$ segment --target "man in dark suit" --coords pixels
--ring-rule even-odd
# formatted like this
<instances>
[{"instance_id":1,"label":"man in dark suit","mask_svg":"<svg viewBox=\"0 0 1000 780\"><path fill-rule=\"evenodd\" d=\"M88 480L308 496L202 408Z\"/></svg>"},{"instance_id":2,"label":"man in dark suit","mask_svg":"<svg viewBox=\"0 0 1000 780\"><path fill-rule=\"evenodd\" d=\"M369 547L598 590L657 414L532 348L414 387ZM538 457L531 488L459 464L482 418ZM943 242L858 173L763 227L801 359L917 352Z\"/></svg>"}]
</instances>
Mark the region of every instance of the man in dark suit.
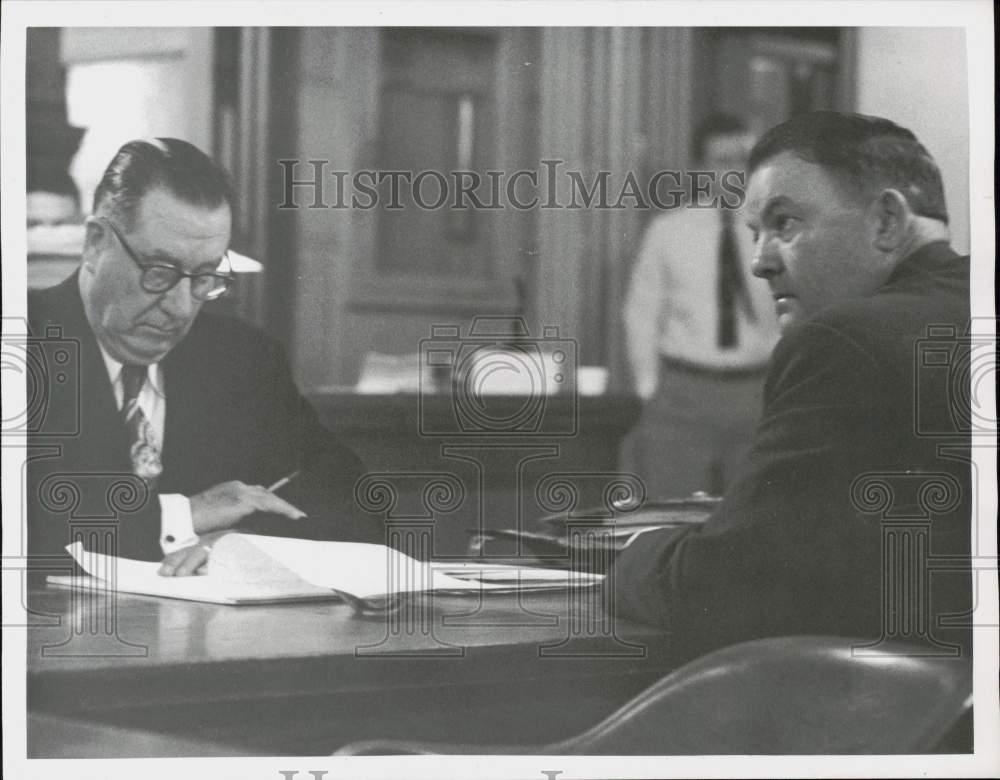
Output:
<instances>
[{"instance_id":1,"label":"man in dark suit","mask_svg":"<svg viewBox=\"0 0 1000 780\"><path fill-rule=\"evenodd\" d=\"M213 537L230 529L325 539L378 540L378 527L352 512L353 485L364 470L359 460L322 428L316 414L296 389L281 348L264 334L240 322L202 310L203 304L222 295L233 280L225 259L230 240L231 198L226 174L196 147L173 138L126 143L111 161L95 193L94 214L88 220L80 270L62 284L29 296L29 328L34 337L70 343L77 358L78 383L50 381L35 455L29 462L28 537L31 556L57 556L69 541L68 516L108 516L108 502L117 498L116 552L121 556L163 561L162 575L195 574L207 560ZM141 477L137 496L113 492L115 474ZM278 491L264 487L296 471L298 475ZM61 499L74 495L71 508Z\"/></svg>"},{"instance_id":2,"label":"man in dark suit","mask_svg":"<svg viewBox=\"0 0 1000 780\"><path fill-rule=\"evenodd\" d=\"M968 638L962 630L952 637L937 619L970 607L970 572L930 573L921 554L950 559L958 569L968 565L971 501L968 433L958 427L943 439L928 435L927 422L960 419L962 400L945 393L921 392L920 346L931 326L942 326L961 338L969 324L969 260L950 249L942 180L933 159L910 132L883 118L821 112L799 116L767 132L750 154L747 198L748 224L755 241L754 273L769 283L783 336L769 366L763 411L750 452L718 510L700 527L653 531L634 537L615 563L616 606L625 615L668 627L678 659L755 637L806 633L915 639L934 647ZM902 540L898 518L911 518L913 561L893 545ZM968 352L953 350L952 376L967 377ZM912 600L896 598L910 585L925 586Z\"/></svg>"}]
</instances>

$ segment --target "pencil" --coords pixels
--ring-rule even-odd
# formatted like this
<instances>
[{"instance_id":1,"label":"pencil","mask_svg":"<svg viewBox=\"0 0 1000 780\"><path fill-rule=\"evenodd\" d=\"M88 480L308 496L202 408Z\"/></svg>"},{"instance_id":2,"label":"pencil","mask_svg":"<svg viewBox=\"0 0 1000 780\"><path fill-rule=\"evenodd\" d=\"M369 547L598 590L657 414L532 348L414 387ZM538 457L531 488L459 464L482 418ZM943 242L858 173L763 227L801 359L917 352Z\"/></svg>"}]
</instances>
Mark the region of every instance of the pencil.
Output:
<instances>
[{"instance_id":1,"label":"pencil","mask_svg":"<svg viewBox=\"0 0 1000 780\"><path fill-rule=\"evenodd\" d=\"M299 475L300 471L298 470L293 472L275 482L267 488L268 492L274 492L286 485Z\"/></svg>"}]
</instances>

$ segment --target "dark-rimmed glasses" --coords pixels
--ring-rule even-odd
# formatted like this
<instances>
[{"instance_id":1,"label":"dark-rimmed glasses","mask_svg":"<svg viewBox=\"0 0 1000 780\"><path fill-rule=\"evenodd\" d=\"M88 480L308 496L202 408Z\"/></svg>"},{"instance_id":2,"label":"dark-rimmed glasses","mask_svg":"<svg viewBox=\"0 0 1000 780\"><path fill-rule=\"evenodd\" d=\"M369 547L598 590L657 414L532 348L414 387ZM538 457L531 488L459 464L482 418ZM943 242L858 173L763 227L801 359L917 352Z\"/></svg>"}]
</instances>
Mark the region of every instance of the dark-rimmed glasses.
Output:
<instances>
[{"instance_id":1,"label":"dark-rimmed glasses","mask_svg":"<svg viewBox=\"0 0 1000 780\"><path fill-rule=\"evenodd\" d=\"M209 301L217 299L223 295L236 280L232 274L210 272L190 273L182 270L173 265L162 263L150 263L141 261L137 255L111 221L104 217L99 217L101 221L107 225L129 257L141 270L140 285L145 292L153 294L163 294L175 287L184 278L190 278L191 296L200 301ZM223 257L228 261L228 254Z\"/></svg>"}]
</instances>

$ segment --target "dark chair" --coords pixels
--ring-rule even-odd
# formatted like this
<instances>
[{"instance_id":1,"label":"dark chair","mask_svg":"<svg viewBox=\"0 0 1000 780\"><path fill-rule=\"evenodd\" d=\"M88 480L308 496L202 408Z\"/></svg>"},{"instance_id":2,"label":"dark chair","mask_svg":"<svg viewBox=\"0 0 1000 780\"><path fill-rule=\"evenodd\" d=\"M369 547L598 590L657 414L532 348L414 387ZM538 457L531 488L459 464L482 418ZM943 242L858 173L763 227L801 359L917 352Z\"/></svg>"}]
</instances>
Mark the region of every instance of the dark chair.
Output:
<instances>
[{"instance_id":1,"label":"dark chair","mask_svg":"<svg viewBox=\"0 0 1000 780\"><path fill-rule=\"evenodd\" d=\"M795 636L755 640L714 651L679 668L594 727L575 737L545 745L465 745L382 740L357 741L341 748L335 755L422 754L535 754L542 755L614 754L682 755L727 754L903 754L931 751L971 708L972 700L972 665L969 659L919 656L908 646L884 643L876 648L852 653L852 645L864 645L863 641L840 637Z\"/></svg>"}]
</instances>

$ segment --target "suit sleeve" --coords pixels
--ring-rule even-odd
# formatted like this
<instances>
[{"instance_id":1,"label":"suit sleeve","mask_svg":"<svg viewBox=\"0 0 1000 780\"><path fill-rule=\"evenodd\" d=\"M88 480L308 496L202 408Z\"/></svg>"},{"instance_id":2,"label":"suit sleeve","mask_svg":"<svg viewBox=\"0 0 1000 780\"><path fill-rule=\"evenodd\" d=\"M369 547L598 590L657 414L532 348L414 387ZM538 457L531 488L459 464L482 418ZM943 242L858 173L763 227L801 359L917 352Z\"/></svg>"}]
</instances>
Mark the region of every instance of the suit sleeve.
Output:
<instances>
[{"instance_id":1,"label":"suit sleeve","mask_svg":"<svg viewBox=\"0 0 1000 780\"><path fill-rule=\"evenodd\" d=\"M131 475L122 432L117 430L113 403L101 394L107 383L106 371L84 316L74 274L56 287L28 293L28 336L24 353L34 358L25 362L30 397L23 505L28 554L39 568L70 565L65 547L77 537L89 546L110 551L129 558L155 560L161 558L159 500ZM48 362L61 353L68 357L64 363Z\"/></svg>"},{"instance_id":2,"label":"suit sleeve","mask_svg":"<svg viewBox=\"0 0 1000 780\"><path fill-rule=\"evenodd\" d=\"M807 323L788 335L776 349L765 393L765 407L751 450L718 511L701 527L646 533L620 555L614 570L615 606L622 615L667 627L690 654L757 636L808 631L835 624L851 630L857 599L868 599L879 586L867 578L877 567L878 538L855 517L850 498L851 484L858 474L883 464L881 427L884 409L879 409L878 365L866 350L842 333L824 324Z\"/></svg>"},{"instance_id":3,"label":"suit sleeve","mask_svg":"<svg viewBox=\"0 0 1000 780\"><path fill-rule=\"evenodd\" d=\"M278 494L308 514L308 520L294 521L259 515L242 524L243 530L311 538L362 541L381 541L380 527L357 507L354 498L354 485L366 471L360 458L323 426L316 411L301 394L295 384L283 351L277 343L269 341L261 359L255 389L251 396L252 409L247 412L261 426L254 438L270 452L275 479L296 470L301 473Z\"/></svg>"},{"instance_id":4,"label":"suit sleeve","mask_svg":"<svg viewBox=\"0 0 1000 780\"><path fill-rule=\"evenodd\" d=\"M70 565L65 547L78 537L90 549L132 559L154 561L163 557L160 541L161 511L156 492L147 490L138 478L119 469L96 466L83 469L68 464L62 456L63 442L57 438L41 441L36 439L28 454L25 504L28 523L28 554L42 568L48 567L53 559L64 559Z\"/></svg>"}]
</instances>

